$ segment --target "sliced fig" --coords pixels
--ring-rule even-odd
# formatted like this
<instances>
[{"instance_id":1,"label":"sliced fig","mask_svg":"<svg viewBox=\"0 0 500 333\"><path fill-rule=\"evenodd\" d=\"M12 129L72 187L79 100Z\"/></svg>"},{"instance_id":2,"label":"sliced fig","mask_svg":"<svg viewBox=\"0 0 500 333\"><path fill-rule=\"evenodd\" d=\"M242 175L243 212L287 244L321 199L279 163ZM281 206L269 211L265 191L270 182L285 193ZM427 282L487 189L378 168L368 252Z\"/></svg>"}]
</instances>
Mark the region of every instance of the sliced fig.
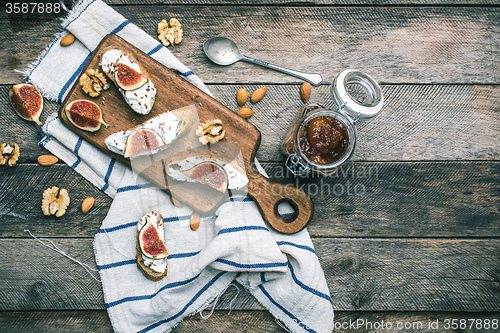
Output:
<instances>
[{"instance_id":1,"label":"sliced fig","mask_svg":"<svg viewBox=\"0 0 500 333\"><path fill-rule=\"evenodd\" d=\"M100 129L102 123L107 127L109 126L103 121L102 116L102 112L99 106L95 103L91 101L85 100L76 100L69 103L65 108L65 112L67 117L73 125L85 131L94 132Z\"/></svg>"},{"instance_id":2,"label":"sliced fig","mask_svg":"<svg viewBox=\"0 0 500 333\"><path fill-rule=\"evenodd\" d=\"M129 134L127 138L124 154L125 159L126 158L142 154L156 149L164 145L164 143L160 135L153 130L144 128L142 129L138 129Z\"/></svg>"},{"instance_id":3,"label":"sliced fig","mask_svg":"<svg viewBox=\"0 0 500 333\"><path fill-rule=\"evenodd\" d=\"M148 79L134 69L123 63L119 62L115 70L115 81L120 88L127 91L135 90L141 87L147 83Z\"/></svg>"},{"instance_id":4,"label":"sliced fig","mask_svg":"<svg viewBox=\"0 0 500 333\"><path fill-rule=\"evenodd\" d=\"M186 171L181 171L185 174L190 177L195 181L205 185L207 185L221 192L225 192L228 186L228 177L223 167L213 162L207 161L198 164L192 168Z\"/></svg>"},{"instance_id":5,"label":"sliced fig","mask_svg":"<svg viewBox=\"0 0 500 333\"><path fill-rule=\"evenodd\" d=\"M17 114L22 118L29 121L33 121L39 125L41 125L39 118L43 108L43 99L40 93L37 88L29 84L18 84L13 86L12 86L9 92L9 97L12 105Z\"/></svg>"},{"instance_id":6,"label":"sliced fig","mask_svg":"<svg viewBox=\"0 0 500 333\"><path fill-rule=\"evenodd\" d=\"M168 255L166 248L158 233L158 227L163 223L163 219L160 213L156 215L146 215L146 223L140 230L138 238L139 244L141 251L146 257L154 259L162 259L167 257Z\"/></svg>"}]
</instances>

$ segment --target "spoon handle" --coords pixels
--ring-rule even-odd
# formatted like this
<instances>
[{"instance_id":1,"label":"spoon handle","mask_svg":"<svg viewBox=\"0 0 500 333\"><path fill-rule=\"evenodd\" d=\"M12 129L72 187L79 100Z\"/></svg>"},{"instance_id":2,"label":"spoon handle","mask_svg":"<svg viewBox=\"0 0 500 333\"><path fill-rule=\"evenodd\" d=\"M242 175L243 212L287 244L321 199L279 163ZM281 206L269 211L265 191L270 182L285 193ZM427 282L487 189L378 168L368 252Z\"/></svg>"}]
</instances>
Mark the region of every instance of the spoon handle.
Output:
<instances>
[{"instance_id":1,"label":"spoon handle","mask_svg":"<svg viewBox=\"0 0 500 333\"><path fill-rule=\"evenodd\" d=\"M323 80L322 76L320 74L312 73L307 73L290 69L267 62L253 58L242 55L241 61L242 60L259 65L285 73L294 76L310 83L315 86L319 85Z\"/></svg>"}]
</instances>

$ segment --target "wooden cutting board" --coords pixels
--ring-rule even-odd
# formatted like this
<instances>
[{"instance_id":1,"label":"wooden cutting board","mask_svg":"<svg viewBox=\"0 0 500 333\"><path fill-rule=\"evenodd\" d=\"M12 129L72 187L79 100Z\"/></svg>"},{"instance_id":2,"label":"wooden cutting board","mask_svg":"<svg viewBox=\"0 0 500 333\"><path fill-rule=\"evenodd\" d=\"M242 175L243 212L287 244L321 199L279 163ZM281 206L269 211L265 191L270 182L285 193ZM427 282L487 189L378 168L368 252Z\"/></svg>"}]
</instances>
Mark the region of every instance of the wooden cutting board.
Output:
<instances>
[{"instance_id":1,"label":"wooden cutting board","mask_svg":"<svg viewBox=\"0 0 500 333\"><path fill-rule=\"evenodd\" d=\"M247 188L248 193L256 202L265 220L277 231L285 233L295 233L304 228L313 217L313 203L304 192L292 186L270 181L258 173L253 163L255 155L261 140L260 132L250 123L175 73L116 35L108 35L102 41L89 60L82 73L89 68L99 69L99 56L102 50L111 46L133 55L150 75L157 89L154 107L148 115L138 115L126 103L116 87L112 84L110 89L105 91L98 98L92 98L83 92L77 80L62 104L59 113L60 119L66 126L85 140L126 165L131 166L130 160L112 152L105 145L106 137L121 130L129 130L164 112L194 105L201 121L219 118L223 122L226 133L224 141L211 145L208 153L212 156L230 157L241 156L241 161L249 181ZM212 189L200 191L200 185L182 183L182 191L173 191L179 184L166 176L165 169L166 159L161 156L143 165L142 174L156 185L170 193L174 193L175 197L201 213L211 213L227 199L228 192L223 195ZM68 103L78 99L92 100L102 108L104 121L110 125L107 129L103 126L96 132L89 132L79 129L70 123L65 114L64 108ZM279 214L277 207L282 202L288 202L296 210L292 216L284 217ZM181 139L187 143L185 151L189 151L189 139ZM134 170L141 167L134 159ZM192 137L196 128L192 128ZM193 149L208 149L206 147Z\"/></svg>"}]
</instances>

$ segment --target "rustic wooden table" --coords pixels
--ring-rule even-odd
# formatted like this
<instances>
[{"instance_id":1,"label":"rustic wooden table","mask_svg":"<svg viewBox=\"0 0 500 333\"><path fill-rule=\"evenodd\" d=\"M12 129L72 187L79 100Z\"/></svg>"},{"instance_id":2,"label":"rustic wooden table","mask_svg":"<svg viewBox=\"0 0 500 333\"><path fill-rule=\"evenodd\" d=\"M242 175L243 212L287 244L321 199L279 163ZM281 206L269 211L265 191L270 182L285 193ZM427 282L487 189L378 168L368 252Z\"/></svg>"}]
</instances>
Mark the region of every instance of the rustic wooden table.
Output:
<instances>
[{"instance_id":1,"label":"rustic wooden table","mask_svg":"<svg viewBox=\"0 0 500 333\"><path fill-rule=\"evenodd\" d=\"M308 189L316 207L314 219L308 228L325 273L336 312L335 324L338 332L370 332L384 323L404 325L401 332L499 332L500 305L500 1L494 0L319 0L315 2L200 0L105 0L120 13L154 37L159 20L176 16L184 27L184 42L169 49L205 81L218 100L237 111L236 91L242 87L250 91L262 86L270 88L265 98L253 107L256 113L250 120L262 133L262 143L257 156L271 176ZM92 241L112 201L64 163L43 167L36 163L37 156L48 153L37 144L37 127L18 118L7 101L10 85L24 81L18 71L34 60L60 29L58 19L31 26L10 22L3 6L0 15L0 142L17 142L21 148L21 157L16 167L0 167L0 330L4 332L108 332L112 330L104 305L101 286L78 265L41 245L23 231L28 228L35 236L48 238L71 256L95 267ZM210 63L202 51L202 41L219 34L233 39L247 55L295 69L323 73L324 83L312 90L311 101L334 107L329 84L343 69L356 68L373 75L380 83L387 104L376 118L358 123L358 143L353 157L335 178L297 180L282 173L284 160L279 150L281 139L303 104L299 97L300 80L244 62L223 68ZM174 332L283 332L272 317L248 292L238 294L229 315L227 311L236 293L232 287L221 298L213 315L206 321L197 315L184 320ZM42 191L55 184L69 190L72 202L64 218L43 217L40 207ZM96 197L96 206L87 214L81 214L80 204L86 196ZM59 108L57 104L46 100L42 120ZM356 319L359 326L347 325Z\"/></svg>"}]
</instances>

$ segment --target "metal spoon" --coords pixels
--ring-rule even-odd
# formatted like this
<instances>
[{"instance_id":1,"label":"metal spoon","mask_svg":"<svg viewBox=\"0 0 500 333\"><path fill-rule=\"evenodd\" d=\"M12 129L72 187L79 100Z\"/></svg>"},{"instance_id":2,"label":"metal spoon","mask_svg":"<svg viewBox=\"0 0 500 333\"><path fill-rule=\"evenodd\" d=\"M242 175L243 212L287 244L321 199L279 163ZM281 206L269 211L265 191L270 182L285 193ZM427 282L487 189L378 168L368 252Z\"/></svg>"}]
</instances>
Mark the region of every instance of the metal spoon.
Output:
<instances>
[{"instance_id":1,"label":"metal spoon","mask_svg":"<svg viewBox=\"0 0 500 333\"><path fill-rule=\"evenodd\" d=\"M225 37L213 37L204 42L203 47L205 53L210 60L219 65L227 66L241 60L256 64L276 70L299 78L308 82L315 86L319 85L323 80L321 74L301 72L276 65L260 60L248 57L242 54L235 43L231 40Z\"/></svg>"}]
</instances>

